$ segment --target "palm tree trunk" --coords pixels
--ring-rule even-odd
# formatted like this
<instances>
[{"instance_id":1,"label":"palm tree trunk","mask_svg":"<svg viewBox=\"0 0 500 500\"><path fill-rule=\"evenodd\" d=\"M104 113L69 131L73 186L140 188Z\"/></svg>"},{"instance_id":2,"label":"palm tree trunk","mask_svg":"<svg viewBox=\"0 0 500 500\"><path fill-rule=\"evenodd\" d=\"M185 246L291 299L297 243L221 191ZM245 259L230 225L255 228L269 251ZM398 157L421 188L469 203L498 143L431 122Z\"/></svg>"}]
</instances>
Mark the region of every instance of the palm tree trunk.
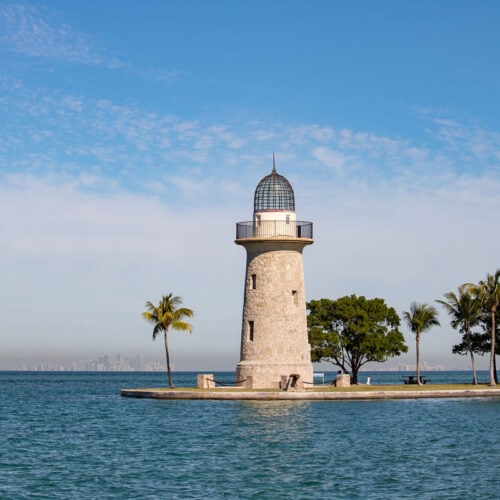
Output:
<instances>
[{"instance_id":1,"label":"palm tree trunk","mask_svg":"<svg viewBox=\"0 0 500 500\"><path fill-rule=\"evenodd\" d=\"M165 345L166 361L167 365L168 379L170 387L170 388L174 388L174 386L171 373L170 360L168 346L167 335L167 331L164 331L164 339Z\"/></svg>"},{"instance_id":2,"label":"palm tree trunk","mask_svg":"<svg viewBox=\"0 0 500 500\"><path fill-rule=\"evenodd\" d=\"M465 333L464 338L465 344L469 347L469 351L471 359L471 363L473 375L473 384L477 386L477 376L473 348L470 333L469 323L466 320L465 329Z\"/></svg>"},{"instance_id":3,"label":"palm tree trunk","mask_svg":"<svg viewBox=\"0 0 500 500\"><path fill-rule=\"evenodd\" d=\"M422 385L420 378L420 361L419 342L419 334L416 334L416 369L417 379L418 385Z\"/></svg>"},{"instance_id":4,"label":"palm tree trunk","mask_svg":"<svg viewBox=\"0 0 500 500\"><path fill-rule=\"evenodd\" d=\"M490 386L496 386L495 377L495 348L496 326L496 308L492 306L491 313L491 325L492 329L491 338L491 345L490 368Z\"/></svg>"},{"instance_id":5,"label":"palm tree trunk","mask_svg":"<svg viewBox=\"0 0 500 500\"><path fill-rule=\"evenodd\" d=\"M473 374L473 384L476 385L477 385L477 378L475 362L474 354L472 350L470 350L471 361Z\"/></svg>"}]
</instances>

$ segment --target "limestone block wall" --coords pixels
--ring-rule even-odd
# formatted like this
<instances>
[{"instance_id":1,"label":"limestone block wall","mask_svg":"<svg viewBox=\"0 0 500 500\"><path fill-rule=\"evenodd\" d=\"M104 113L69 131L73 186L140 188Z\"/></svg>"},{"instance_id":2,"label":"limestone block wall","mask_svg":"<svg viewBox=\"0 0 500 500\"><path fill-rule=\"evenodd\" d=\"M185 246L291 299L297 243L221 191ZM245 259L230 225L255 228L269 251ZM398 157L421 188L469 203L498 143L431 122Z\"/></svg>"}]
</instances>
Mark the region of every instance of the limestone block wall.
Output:
<instances>
[{"instance_id":1,"label":"limestone block wall","mask_svg":"<svg viewBox=\"0 0 500 500\"><path fill-rule=\"evenodd\" d=\"M202 389L210 389L215 388L215 383L213 374L197 374L197 388Z\"/></svg>"},{"instance_id":2,"label":"limestone block wall","mask_svg":"<svg viewBox=\"0 0 500 500\"><path fill-rule=\"evenodd\" d=\"M240 381L238 385L243 388L275 389L279 388L283 389L282 382L283 378L287 380L291 374L296 374L300 375L298 386L302 390L303 388L312 387L313 377L313 368L311 362L300 363L264 362L241 361L237 366L236 371L237 380Z\"/></svg>"},{"instance_id":3,"label":"limestone block wall","mask_svg":"<svg viewBox=\"0 0 500 500\"><path fill-rule=\"evenodd\" d=\"M336 387L349 387L351 386L350 379L350 375L348 374L340 374L336 376Z\"/></svg>"},{"instance_id":4,"label":"limestone block wall","mask_svg":"<svg viewBox=\"0 0 500 500\"><path fill-rule=\"evenodd\" d=\"M240 362L237 368L237 379L242 380L247 376L252 376L254 387L277 387L283 375L297 373L301 375L301 381L312 382L313 375L307 331L304 278L302 256L302 249L313 240L279 240L246 240L240 243L247 249L247 256L242 324Z\"/></svg>"}]
</instances>

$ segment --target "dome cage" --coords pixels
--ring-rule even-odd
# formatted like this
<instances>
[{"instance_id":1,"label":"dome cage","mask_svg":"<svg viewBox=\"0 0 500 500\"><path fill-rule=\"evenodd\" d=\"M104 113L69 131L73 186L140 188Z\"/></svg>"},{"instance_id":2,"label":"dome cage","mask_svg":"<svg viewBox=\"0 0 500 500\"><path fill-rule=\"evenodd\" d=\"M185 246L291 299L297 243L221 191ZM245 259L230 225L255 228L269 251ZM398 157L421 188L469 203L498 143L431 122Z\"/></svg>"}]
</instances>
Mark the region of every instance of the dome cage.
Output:
<instances>
[{"instance_id":1,"label":"dome cage","mask_svg":"<svg viewBox=\"0 0 500 500\"><path fill-rule=\"evenodd\" d=\"M279 210L288 211L295 211L295 205L294 192L292 187L288 180L277 172L273 165L273 171L259 182L255 191L254 202L254 212Z\"/></svg>"}]
</instances>

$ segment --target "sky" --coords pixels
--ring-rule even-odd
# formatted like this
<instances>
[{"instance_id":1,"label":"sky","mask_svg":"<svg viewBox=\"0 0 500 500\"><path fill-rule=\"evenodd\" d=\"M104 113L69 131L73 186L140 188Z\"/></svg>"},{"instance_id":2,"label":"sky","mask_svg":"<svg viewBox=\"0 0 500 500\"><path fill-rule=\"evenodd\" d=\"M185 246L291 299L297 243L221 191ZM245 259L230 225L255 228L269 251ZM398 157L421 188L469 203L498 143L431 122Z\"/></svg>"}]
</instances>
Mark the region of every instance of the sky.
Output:
<instances>
[{"instance_id":1,"label":"sky","mask_svg":"<svg viewBox=\"0 0 500 500\"><path fill-rule=\"evenodd\" d=\"M477 282L500 267L500 3L496 1L360 1L137 1L52 1L0 3L0 369L16 368L33 360L74 359L117 353L163 359L163 342L151 340L151 326L140 317L147 300L157 303L162 294L172 292L194 311L193 334L172 331L169 338L174 367L179 370L232 370L238 363L245 266L244 249L234 244L236 222L252 219L254 187L271 171L274 151L277 169L295 188L297 219L314 222L315 244L303 250L307 300L354 294L382 298L400 314L414 301L432 304L464 282ZM425 363L468 368L468 359L450 353L459 337L440 308L441 326L423 334L420 357ZM387 364L415 363L414 337L401 325L410 351ZM479 360L480 367L487 367L487 356Z\"/></svg>"}]
</instances>

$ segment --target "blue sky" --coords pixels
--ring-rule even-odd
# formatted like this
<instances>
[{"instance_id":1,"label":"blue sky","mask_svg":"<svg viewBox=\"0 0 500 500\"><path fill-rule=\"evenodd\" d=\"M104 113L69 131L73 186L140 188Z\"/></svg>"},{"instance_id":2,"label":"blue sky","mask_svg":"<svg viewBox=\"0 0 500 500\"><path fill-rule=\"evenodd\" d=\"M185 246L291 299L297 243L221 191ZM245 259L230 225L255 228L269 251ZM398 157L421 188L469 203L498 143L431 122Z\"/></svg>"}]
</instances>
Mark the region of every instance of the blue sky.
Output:
<instances>
[{"instance_id":1,"label":"blue sky","mask_svg":"<svg viewBox=\"0 0 500 500\"><path fill-rule=\"evenodd\" d=\"M162 357L162 348L150 340L149 326L139 317L145 302L172 290L196 311L193 336L171 334L174 360L178 369L232 369L238 360L244 266L243 251L233 243L235 222L252 218L253 191L259 180L270 171L275 150L278 170L290 180L296 193L298 219L314 221L316 244L305 250L306 293L309 299L354 293L382 297L401 313L412 301L431 302L466 281L478 281L499 267L500 159L500 3L492 1L376 1L137 2L53 1L45 2L0 2L0 298L0 369L31 359L46 359L118 352ZM423 338L422 358L429 363L467 366L466 360L449 354L458 338L441 312L441 325ZM413 338L405 331L411 352L401 362L413 363Z\"/></svg>"}]
</instances>

